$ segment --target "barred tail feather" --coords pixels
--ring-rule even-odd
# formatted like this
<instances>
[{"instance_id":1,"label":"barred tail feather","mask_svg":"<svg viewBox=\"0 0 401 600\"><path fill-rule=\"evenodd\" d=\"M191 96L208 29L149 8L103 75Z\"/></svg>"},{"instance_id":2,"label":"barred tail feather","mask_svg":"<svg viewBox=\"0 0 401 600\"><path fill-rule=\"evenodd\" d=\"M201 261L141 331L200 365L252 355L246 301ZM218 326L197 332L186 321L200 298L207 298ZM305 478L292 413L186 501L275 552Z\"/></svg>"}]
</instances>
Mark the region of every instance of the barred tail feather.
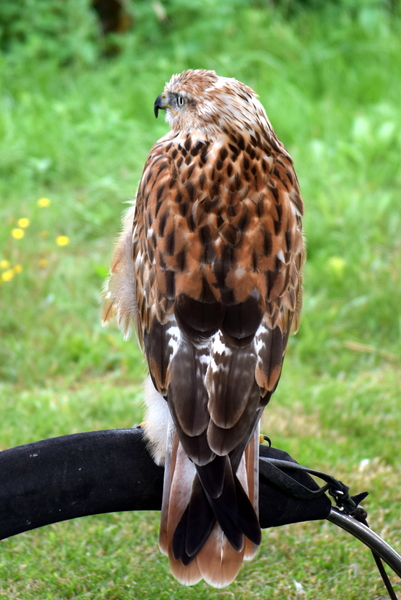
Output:
<instances>
[{"instance_id":1,"label":"barred tail feather","mask_svg":"<svg viewBox=\"0 0 401 600\"><path fill-rule=\"evenodd\" d=\"M169 440L166 464L160 535L160 548L168 554L172 573L183 584L192 585L203 579L212 586L219 588L229 585L237 576L243 561L253 557L260 542L260 529L257 514L257 496L255 492L255 459L257 452L255 440L257 433L253 436L241 460L236 473L232 471L230 457L218 457L208 465L197 467L186 455L175 432ZM218 480L220 476L224 479L221 485Z\"/></svg>"},{"instance_id":2,"label":"barred tail feather","mask_svg":"<svg viewBox=\"0 0 401 600\"><path fill-rule=\"evenodd\" d=\"M169 424L168 428L164 475L163 492L161 513L161 517L159 537L159 547L163 554L168 555L168 538L167 534L168 528L168 522L169 506L171 495L172 480L174 472L175 472L178 448L179 444L178 437L172 424Z\"/></svg>"},{"instance_id":3,"label":"barred tail feather","mask_svg":"<svg viewBox=\"0 0 401 600\"><path fill-rule=\"evenodd\" d=\"M234 549L227 539L218 523L216 523L208 539L196 558L197 564L202 577L208 584L216 588L221 588L229 585L236 577L241 568L243 560L244 548L239 552Z\"/></svg>"},{"instance_id":4,"label":"barred tail feather","mask_svg":"<svg viewBox=\"0 0 401 600\"><path fill-rule=\"evenodd\" d=\"M246 478L248 485L248 492L249 498L255 510L257 516L259 519L259 434L260 428L259 423L244 453L245 461ZM249 561L253 559L258 550L259 546L248 539L245 540L244 560Z\"/></svg>"},{"instance_id":5,"label":"barred tail feather","mask_svg":"<svg viewBox=\"0 0 401 600\"><path fill-rule=\"evenodd\" d=\"M189 503L196 472L194 464L186 456L175 432L171 436L166 458L165 478L161 514L161 524L159 544L162 551L168 554L171 571L178 581L185 585L193 585L199 582L202 578L195 560L188 565L184 565L181 560L175 558L173 551L173 536Z\"/></svg>"}]
</instances>

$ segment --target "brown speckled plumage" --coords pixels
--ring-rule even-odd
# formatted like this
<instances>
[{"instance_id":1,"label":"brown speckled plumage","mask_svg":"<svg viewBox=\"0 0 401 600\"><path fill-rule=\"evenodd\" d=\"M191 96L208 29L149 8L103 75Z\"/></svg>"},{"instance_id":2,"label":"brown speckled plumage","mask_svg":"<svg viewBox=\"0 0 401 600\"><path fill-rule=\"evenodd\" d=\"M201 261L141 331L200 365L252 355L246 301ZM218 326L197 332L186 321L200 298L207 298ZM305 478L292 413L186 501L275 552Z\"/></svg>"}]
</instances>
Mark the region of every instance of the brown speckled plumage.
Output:
<instances>
[{"instance_id":1,"label":"brown speckled plumage","mask_svg":"<svg viewBox=\"0 0 401 600\"><path fill-rule=\"evenodd\" d=\"M167 405L171 416L167 432L160 437L150 422L147 434L160 462L166 454L166 470L160 541L161 548L168 553L173 574L184 583L193 583L202 578L218 588L233 581L244 558L251 558L260 540L257 512L258 423L262 411L277 386L289 332L298 328L304 251L301 220L303 204L291 158L275 134L254 91L236 80L219 77L212 71L197 70L174 75L156 101L154 110L164 109L172 130L154 145L145 164L134 208L128 213L113 262L105 306L105 320L115 311L120 325L127 334L133 324L147 357L153 388L148 397L156 398L161 411Z\"/></svg>"}]
</instances>

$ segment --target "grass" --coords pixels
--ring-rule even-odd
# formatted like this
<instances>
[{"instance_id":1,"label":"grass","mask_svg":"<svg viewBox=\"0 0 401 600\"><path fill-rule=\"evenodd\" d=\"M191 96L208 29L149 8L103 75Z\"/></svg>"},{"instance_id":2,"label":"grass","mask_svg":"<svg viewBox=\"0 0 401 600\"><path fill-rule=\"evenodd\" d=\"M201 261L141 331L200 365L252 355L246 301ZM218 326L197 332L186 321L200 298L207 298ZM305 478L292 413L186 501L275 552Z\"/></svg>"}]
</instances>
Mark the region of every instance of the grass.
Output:
<instances>
[{"instance_id":1,"label":"grass","mask_svg":"<svg viewBox=\"0 0 401 600\"><path fill-rule=\"evenodd\" d=\"M145 13L140 15L134 35L124 37L122 53L115 59L88 64L78 61L62 68L51 58L31 64L23 54L0 55L2 88L0 98L0 303L1 449L48 437L89 430L128 427L141 420L141 382L146 371L135 341L124 342L116 328L102 329L99 322L100 296L124 202L132 198L150 145L167 130L165 123L153 120L152 103L171 74L190 67L206 67L244 81L257 90L275 128L293 155L307 209L305 224L308 247L303 318L299 334L290 341L281 384L265 414L263 428L277 447L283 448L305 464L328 471L350 484L353 491L371 491L366 503L372 527L400 550L400 467L398 462L401 376L400 190L401 72L400 22L369 1L353 12L339 6L299 12L289 19L258 4L222 2L180 11L174 23L166 32ZM243 569L237 581L226 590L215 591L202 584L189 589L180 587L168 573L167 561L157 550L158 513L120 513L61 523L3 541L0 559L0 597L26 600L52 598L129 599L142 598L331 598L385 597L369 554L353 539L326 523L303 524L267 531L258 558Z\"/></svg>"}]
</instances>

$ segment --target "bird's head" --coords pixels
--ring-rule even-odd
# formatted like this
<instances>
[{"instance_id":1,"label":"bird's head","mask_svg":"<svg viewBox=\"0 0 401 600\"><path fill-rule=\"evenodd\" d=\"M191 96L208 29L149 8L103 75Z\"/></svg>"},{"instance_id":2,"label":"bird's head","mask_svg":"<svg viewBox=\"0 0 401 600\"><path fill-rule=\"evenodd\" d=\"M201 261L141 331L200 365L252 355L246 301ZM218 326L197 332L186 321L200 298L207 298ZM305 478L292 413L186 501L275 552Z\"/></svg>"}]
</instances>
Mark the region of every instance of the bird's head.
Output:
<instances>
[{"instance_id":1,"label":"bird's head","mask_svg":"<svg viewBox=\"0 0 401 600\"><path fill-rule=\"evenodd\" d=\"M258 100L255 92L246 85L232 78L218 77L214 71L200 70L190 70L173 76L155 102L153 109L157 118L159 110L166 110L166 119L173 131L188 132L197 132L206 136L211 136L234 129L241 131L272 130L263 106Z\"/></svg>"}]
</instances>

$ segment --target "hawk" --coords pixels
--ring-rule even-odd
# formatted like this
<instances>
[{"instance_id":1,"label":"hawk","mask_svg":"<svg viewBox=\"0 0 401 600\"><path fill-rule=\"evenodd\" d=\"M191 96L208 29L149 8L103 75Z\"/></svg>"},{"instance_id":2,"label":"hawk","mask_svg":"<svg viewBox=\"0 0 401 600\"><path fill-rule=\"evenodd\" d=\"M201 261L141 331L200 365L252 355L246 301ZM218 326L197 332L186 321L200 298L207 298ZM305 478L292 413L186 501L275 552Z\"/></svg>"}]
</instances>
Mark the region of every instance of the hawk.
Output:
<instances>
[{"instance_id":1,"label":"hawk","mask_svg":"<svg viewBox=\"0 0 401 600\"><path fill-rule=\"evenodd\" d=\"M291 157L279 141L254 90L235 79L217 76L214 71L190 70L173 76L154 103L155 117L163 109L171 130L152 147L143 170L135 202L128 212L115 251L105 298L104 318L106 322L114 312L126 337L133 327L146 356L150 375L145 386L146 421L145 432L156 463L165 465L159 545L168 556L172 572L179 581L190 586L202 579L214 587L223 587L234 581L243 561L253 557L262 538L258 517L258 456L260 416L279 382L288 335L298 329L304 256L302 226L303 204Z\"/></svg>"}]
</instances>

